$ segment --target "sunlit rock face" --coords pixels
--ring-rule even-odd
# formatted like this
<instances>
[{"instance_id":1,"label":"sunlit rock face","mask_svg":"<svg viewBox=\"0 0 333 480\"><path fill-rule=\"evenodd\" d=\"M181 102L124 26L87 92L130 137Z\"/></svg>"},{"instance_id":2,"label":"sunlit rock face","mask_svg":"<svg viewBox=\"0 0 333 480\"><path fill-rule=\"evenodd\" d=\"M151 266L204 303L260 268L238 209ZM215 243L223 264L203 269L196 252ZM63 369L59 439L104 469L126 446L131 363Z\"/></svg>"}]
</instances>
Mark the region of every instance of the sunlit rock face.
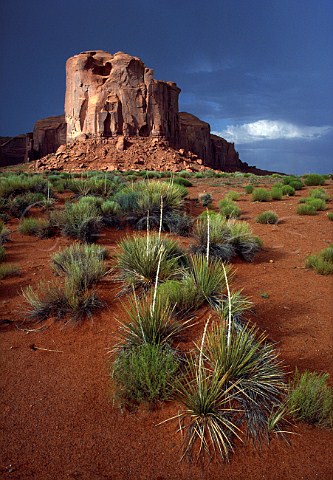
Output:
<instances>
[{"instance_id":1,"label":"sunlit rock face","mask_svg":"<svg viewBox=\"0 0 333 480\"><path fill-rule=\"evenodd\" d=\"M113 55L103 51L87 51L68 59L66 66L66 85L65 114L67 126L67 142L71 142L81 135L107 137L119 135L132 136L136 135L146 137L150 136L163 137L169 140L175 147L179 142L178 107L178 97L180 90L175 83L155 80L151 69L146 68L144 64L139 58L120 52Z\"/></svg>"}]
</instances>

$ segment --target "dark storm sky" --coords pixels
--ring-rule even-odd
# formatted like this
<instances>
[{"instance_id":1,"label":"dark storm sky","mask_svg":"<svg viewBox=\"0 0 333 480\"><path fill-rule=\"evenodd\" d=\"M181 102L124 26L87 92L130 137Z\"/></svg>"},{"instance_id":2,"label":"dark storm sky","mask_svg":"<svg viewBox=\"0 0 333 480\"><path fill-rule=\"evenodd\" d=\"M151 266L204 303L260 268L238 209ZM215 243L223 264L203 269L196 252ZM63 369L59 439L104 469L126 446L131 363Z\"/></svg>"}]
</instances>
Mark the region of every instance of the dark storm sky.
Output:
<instances>
[{"instance_id":1,"label":"dark storm sky","mask_svg":"<svg viewBox=\"0 0 333 480\"><path fill-rule=\"evenodd\" d=\"M35 120L48 116L61 114L63 110L65 87L65 63L67 58L82 51L100 49L113 53L121 51L140 57L148 67L153 68L157 79L175 81L182 90L180 97L180 110L187 111L210 123L212 131L235 143L242 160L258 167L298 174L313 171L324 173L333 172L333 4L332 0L177 0L106 1L70 0L1 0L1 70L0 135L12 135L32 131Z\"/></svg>"}]
</instances>

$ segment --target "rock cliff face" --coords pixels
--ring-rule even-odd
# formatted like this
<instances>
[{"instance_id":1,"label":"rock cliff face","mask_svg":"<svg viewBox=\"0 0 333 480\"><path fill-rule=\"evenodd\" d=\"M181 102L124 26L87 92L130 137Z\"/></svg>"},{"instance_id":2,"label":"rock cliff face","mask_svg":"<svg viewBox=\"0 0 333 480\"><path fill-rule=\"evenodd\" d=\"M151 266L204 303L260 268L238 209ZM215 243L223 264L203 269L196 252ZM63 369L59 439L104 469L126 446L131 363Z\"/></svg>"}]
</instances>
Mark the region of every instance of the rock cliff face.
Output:
<instances>
[{"instance_id":1,"label":"rock cliff face","mask_svg":"<svg viewBox=\"0 0 333 480\"><path fill-rule=\"evenodd\" d=\"M100 50L83 52L67 60L66 68L66 84L65 117L67 125L67 144L90 138L105 138L119 136L155 137L167 140L171 147L187 151L203 160L204 165L220 169L241 169L243 165L233 145L221 138L211 135L209 124L188 113L178 113L178 98L180 90L175 83L155 80L153 76L153 70L147 68L139 58L120 52L113 55ZM123 140L117 147L123 149L125 144Z\"/></svg>"},{"instance_id":2,"label":"rock cliff face","mask_svg":"<svg viewBox=\"0 0 333 480\"><path fill-rule=\"evenodd\" d=\"M59 147L61 145L66 143L66 124L64 115L49 117L39 120L35 123L33 135L33 142L34 158L39 158L56 151Z\"/></svg>"},{"instance_id":3,"label":"rock cliff face","mask_svg":"<svg viewBox=\"0 0 333 480\"><path fill-rule=\"evenodd\" d=\"M103 51L87 51L68 59L66 66L66 86L65 113L67 125L67 142L71 142L81 135L108 137L119 135L148 137L149 136L163 137L169 139L173 145L177 145L179 140L178 111L178 97L180 90L175 83L158 81L153 78L153 70L146 68L140 59L121 52L112 55Z\"/></svg>"}]
</instances>

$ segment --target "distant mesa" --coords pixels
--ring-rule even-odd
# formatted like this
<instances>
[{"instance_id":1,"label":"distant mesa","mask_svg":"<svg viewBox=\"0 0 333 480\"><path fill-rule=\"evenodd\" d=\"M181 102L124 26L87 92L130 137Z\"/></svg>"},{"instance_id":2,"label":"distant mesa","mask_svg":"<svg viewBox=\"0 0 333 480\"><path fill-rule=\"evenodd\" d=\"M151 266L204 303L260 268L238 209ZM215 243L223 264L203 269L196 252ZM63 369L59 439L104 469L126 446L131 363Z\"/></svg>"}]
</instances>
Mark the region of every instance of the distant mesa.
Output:
<instances>
[{"instance_id":1,"label":"distant mesa","mask_svg":"<svg viewBox=\"0 0 333 480\"><path fill-rule=\"evenodd\" d=\"M173 148L176 159L195 161L195 164L226 171L247 170L248 164L241 162L233 144L220 137L211 134L209 124L188 113L179 112L178 103L180 88L173 82L155 80L153 70L147 68L140 59L122 52L111 54L101 50L83 52L68 59L66 63L66 80L65 115L43 119L36 122L33 133L8 139L1 144L1 163L34 160L55 153L62 144L61 153L65 161L70 162L72 156L81 156L82 145L86 144L85 152L90 155L88 162L95 158L94 151L99 154L100 146L103 145L103 157L109 161L114 158L119 166L130 166L130 155L125 153L134 144L143 146L146 154L150 154L153 140L156 169L169 167L164 163L158 162L157 150L160 143L171 154ZM133 147L137 156L139 149ZM141 168L148 167L144 161ZM121 159L121 151L126 158Z\"/></svg>"}]
</instances>

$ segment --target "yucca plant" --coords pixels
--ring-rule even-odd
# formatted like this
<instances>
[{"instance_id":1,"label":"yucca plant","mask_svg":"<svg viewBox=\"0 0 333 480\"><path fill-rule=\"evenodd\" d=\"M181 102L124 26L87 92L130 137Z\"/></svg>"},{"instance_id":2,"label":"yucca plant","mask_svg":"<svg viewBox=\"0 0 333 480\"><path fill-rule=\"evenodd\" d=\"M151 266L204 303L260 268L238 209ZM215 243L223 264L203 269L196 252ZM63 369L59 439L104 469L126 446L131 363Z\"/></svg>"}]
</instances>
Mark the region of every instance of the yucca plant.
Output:
<instances>
[{"instance_id":1,"label":"yucca plant","mask_svg":"<svg viewBox=\"0 0 333 480\"><path fill-rule=\"evenodd\" d=\"M215 309L218 313L222 319L223 319L227 322L229 317L235 328L242 328L244 323L244 314L249 311L253 308L253 304L249 297L245 296L240 290L234 291L229 290L228 294L223 295L218 301L215 305Z\"/></svg>"},{"instance_id":2,"label":"yucca plant","mask_svg":"<svg viewBox=\"0 0 333 480\"><path fill-rule=\"evenodd\" d=\"M204 362L203 347L207 324L206 325L201 344L196 355L189 356L186 372L176 383L174 396L184 407L176 416L167 420L179 420L179 431L183 434L182 459L186 457L190 460L194 458L198 460L206 456L211 459L218 455L221 460L228 460L230 454L233 450L233 441L236 436L241 440L237 417L240 411L234 406L235 385L227 385L227 376L221 376L217 370L208 370Z\"/></svg>"},{"instance_id":3,"label":"yucca plant","mask_svg":"<svg viewBox=\"0 0 333 480\"><path fill-rule=\"evenodd\" d=\"M261 213L256 217L256 222L262 224L277 224L278 222L278 217L276 213L272 211L265 211Z\"/></svg>"},{"instance_id":4,"label":"yucca plant","mask_svg":"<svg viewBox=\"0 0 333 480\"><path fill-rule=\"evenodd\" d=\"M145 344L158 345L170 345L174 340L185 328L189 326L189 322L180 322L175 319L172 308L168 302L159 295L148 295L139 299L134 294L125 311L127 318L125 321L120 321L120 342L115 346L115 351L125 350Z\"/></svg>"},{"instance_id":5,"label":"yucca plant","mask_svg":"<svg viewBox=\"0 0 333 480\"><path fill-rule=\"evenodd\" d=\"M226 275L231 277L232 273L230 265L224 265L221 260L214 258L208 258L204 255L197 254L189 256L189 264L188 275L193 278L197 293L198 300L202 299L214 304L224 293L226 286Z\"/></svg>"},{"instance_id":6,"label":"yucca plant","mask_svg":"<svg viewBox=\"0 0 333 480\"><path fill-rule=\"evenodd\" d=\"M253 261L254 257L258 251L260 251L262 244L261 240L257 237L253 235L249 224L241 221L230 220L228 221L229 235L229 241L233 246L237 254L246 261Z\"/></svg>"},{"instance_id":7,"label":"yucca plant","mask_svg":"<svg viewBox=\"0 0 333 480\"><path fill-rule=\"evenodd\" d=\"M185 273L184 277L179 280L168 280L158 286L157 294L159 295L173 307L175 313L179 316L186 316L191 311L200 307L205 300L202 295L199 294L194 278L189 274Z\"/></svg>"},{"instance_id":8,"label":"yucca plant","mask_svg":"<svg viewBox=\"0 0 333 480\"><path fill-rule=\"evenodd\" d=\"M268 343L265 334L259 334L256 328L245 325L241 328L237 328L232 324L222 322L214 324L208 333L204 348L206 358L214 371L220 372L219 377L224 378L227 385L233 385L237 392L234 397L243 413L243 418L246 424L248 436L259 442L268 435L268 422L273 408L281 402L286 391L286 386L284 382L284 374L279 361L272 345Z\"/></svg>"},{"instance_id":9,"label":"yucca plant","mask_svg":"<svg viewBox=\"0 0 333 480\"><path fill-rule=\"evenodd\" d=\"M207 254L207 248L209 251L209 255L220 259L223 261L229 261L236 254L235 249L230 240L230 231L227 220L223 215L212 212L208 212L199 217L194 228L194 236L196 240L196 244L191 247L192 251L199 254Z\"/></svg>"},{"instance_id":10,"label":"yucca plant","mask_svg":"<svg viewBox=\"0 0 333 480\"><path fill-rule=\"evenodd\" d=\"M176 242L168 238L163 238L159 235L149 233L145 236L136 235L124 238L119 244L119 252L117 255L117 268L119 272L118 279L125 284L125 287L141 288L148 289L155 283L158 267L159 269L159 282L179 276L180 272L181 263L184 262L185 257L182 251L178 246Z\"/></svg>"}]
</instances>

